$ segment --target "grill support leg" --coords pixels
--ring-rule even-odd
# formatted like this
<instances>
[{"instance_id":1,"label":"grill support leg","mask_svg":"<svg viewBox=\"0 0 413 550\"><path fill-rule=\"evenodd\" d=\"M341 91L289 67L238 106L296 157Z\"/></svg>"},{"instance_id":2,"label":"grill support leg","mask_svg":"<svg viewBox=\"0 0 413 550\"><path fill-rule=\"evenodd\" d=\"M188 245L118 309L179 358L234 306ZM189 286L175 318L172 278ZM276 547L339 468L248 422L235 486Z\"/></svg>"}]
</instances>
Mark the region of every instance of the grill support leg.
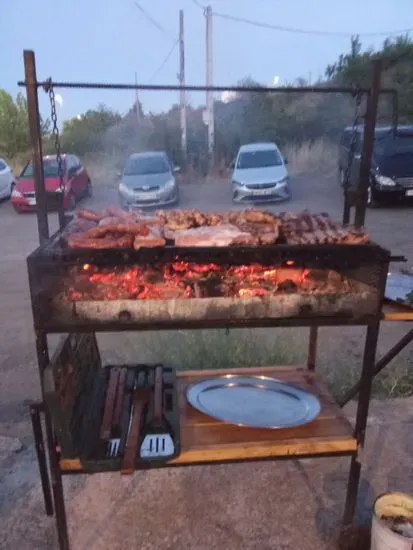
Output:
<instances>
[{"instance_id":1,"label":"grill support leg","mask_svg":"<svg viewBox=\"0 0 413 550\"><path fill-rule=\"evenodd\" d=\"M318 326L311 326L309 333L309 345L308 350L307 367L309 371L315 371L316 360L317 352L318 330Z\"/></svg>"},{"instance_id":2,"label":"grill support leg","mask_svg":"<svg viewBox=\"0 0 413 550\"><path fill-rule=\"evenodd\" d=\"M50 417L46 409L45 414L46 430L47 436L49 457L52 483L57 531L58 534L59 550L70 550L69 543L64 497L62 477L59 465L59 452L58 452Z\"/></svg>"},{"instance_id":3,"label":"grill support leg","mask_svg":"<svg viewBox=\"0 0 413 550\"><path fill-rule=\"evenodd\" d=\"M367 329L364 352L362 369L360 381L360 390L358 402L354 435L357 441L358 452L362 451L365 441L365 435L371 394L372 382L374 377L376 348L379 333L380 321L368 326ZM352 457L350 469L344 515L344 525L350 524L353 520L356 509L358 488L361 470L361 459L360 454Z\"/></svg>"},{"instance_id":4,"label":"grill support leg","mask_svg":"<svg viewBox=\"0 0 413 550\"><path fill-rule=\"evenodd\" d=\"M35 403L30 405L30 412L36 452L40 475L46 512L48 516L53 516L53 505L50 486L50 482L48 473L42 426L41 424L40 413L45 411L43 403Z\"/></svg>"}]
</instances>

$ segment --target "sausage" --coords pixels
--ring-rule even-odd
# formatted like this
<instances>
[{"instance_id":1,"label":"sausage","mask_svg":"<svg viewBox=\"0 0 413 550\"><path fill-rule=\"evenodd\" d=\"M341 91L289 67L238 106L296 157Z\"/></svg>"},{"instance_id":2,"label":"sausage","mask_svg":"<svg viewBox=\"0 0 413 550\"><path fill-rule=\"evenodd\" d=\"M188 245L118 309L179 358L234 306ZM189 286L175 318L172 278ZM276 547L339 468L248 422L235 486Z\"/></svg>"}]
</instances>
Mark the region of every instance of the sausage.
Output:
<instances>
[{"instance_id":1,"label":"sausage","mask_svg":"<svg viewBox=\"0 0 413 550\"><path fill-rule=\"evenodd\" d=\"M97 225L95 221L80 218L76 218L69 222L69 224L64 228L63 235L78 233L76 234L83 233L93 228Z\"/></svg>"},{"instance_id":2,"label":"sausage","mask_svg":"<svg viewBox=\"0 0 413 550\"><path fill-rule=\"evenodd\" d=\"M131 248L133 243L133 236L129 234L130 235L125 235L119 238L107 238L99 239L87 238L83 236L75 235L71 235L67 238L68 246L75 249L99 249L122 248Z\"/></svg>"},{"instance_id":3,"label":"sausage","mask_svg":"<svg viewBox=\"0 0 413 550\"><path fill-rule=\"evenodd\" d=\"M166 242L164 238L154 236L152 237L146 237L140 238L142 237L136 236L134 240L133 246L135 250L139 250L141 248L152 248L161 247L165 246Z\"/></svg>"},{"instance_id":4,"label":"sausage","mask_svg":"<svg viewBox=\"0 0 413 550\"><path fill-rule=\"evenodd\" d=\"M111 216L121 218L126 218L130 217L130 214L119 207L115 205L107 206L106 210L109 216Z\"/></svg>"},{"instance_id":5,"label":"sausage","mask_svg":"<svg viewBox=\"0 0 413 550\"><path fill-rule=\"evenodd\" d=\"M77 217L88 220L99 222L106 214L107 213L103 211L101 212L96 212L91 210L85 209L78 209L76 212Z\"/></svg>"},{"instance_id":6,"label":"sausage","mask_svg":"<svg viewBox=\"0 0 413 550\"><path fill-rule=\"evenodd\" d=\"M145 236L149 234L149 229L146 224L130 223L122 223L116 224L109 224L102 226L98 226L89 230L85 234L85 238L100 238L105 236L110 233L126 233L132 235L136 235Z\"/></svg>"}]
</instances>

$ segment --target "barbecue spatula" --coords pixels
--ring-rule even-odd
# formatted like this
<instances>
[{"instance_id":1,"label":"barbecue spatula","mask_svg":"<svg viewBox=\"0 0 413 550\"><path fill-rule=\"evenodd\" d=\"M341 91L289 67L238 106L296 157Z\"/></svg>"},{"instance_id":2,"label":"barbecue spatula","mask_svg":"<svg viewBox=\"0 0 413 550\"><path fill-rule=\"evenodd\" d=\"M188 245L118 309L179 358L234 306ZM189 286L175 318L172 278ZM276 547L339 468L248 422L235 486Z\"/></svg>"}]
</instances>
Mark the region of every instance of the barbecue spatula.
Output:
<instances>
[{"instance_id":1,"label":"barbecue spatula","mask_svg":"<svg viewBox=\"0 0 413 550\"><path fill-rule=\"evenodd\" d=\"M155 372L154 395L154 407L153 420L149 429L145 436L140 449L140 458L145 459L173 456L175 449L173 440L170 434L166 431L163 419L163 366L161 365L156 367Z\"/></svg>"}]
</instances>

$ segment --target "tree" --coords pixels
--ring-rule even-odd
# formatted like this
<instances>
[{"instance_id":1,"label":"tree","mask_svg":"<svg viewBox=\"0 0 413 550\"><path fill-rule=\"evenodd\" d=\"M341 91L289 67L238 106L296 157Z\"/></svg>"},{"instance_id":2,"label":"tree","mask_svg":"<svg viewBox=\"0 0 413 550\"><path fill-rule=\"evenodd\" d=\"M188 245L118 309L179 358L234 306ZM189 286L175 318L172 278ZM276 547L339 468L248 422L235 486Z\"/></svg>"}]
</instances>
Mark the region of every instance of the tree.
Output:
<instances>
[{"instance_id":1,"label":"tree","mask_svg":"<svg viewBox=\"0 0 413 550\"><path fill-rule=\"evenodd\" d=\"M0 89L0 149L6 157L11 158L17 154L22 152L26 152L30 147L30 139L28 117L27 100L21 93L17 94L15 101L12 96L2 89ZM41 131L43 135L47 135L50 125L49 120L43 121L41 118Z\"/></svg>"},{"instance_id":2,"label":"tree","mask_svg":"<svg viewBox=\"0 0 413 550\"><path fill-rule=\"evenodd\" d=\"M108 130L121 120L121 116L103 105L99 105L96 110L90 110L78 117L73 118L64 122L61 140L63 149L80 155L89 152L96 152L102 150L104 138Z\"/></svg>"}]
</instances>

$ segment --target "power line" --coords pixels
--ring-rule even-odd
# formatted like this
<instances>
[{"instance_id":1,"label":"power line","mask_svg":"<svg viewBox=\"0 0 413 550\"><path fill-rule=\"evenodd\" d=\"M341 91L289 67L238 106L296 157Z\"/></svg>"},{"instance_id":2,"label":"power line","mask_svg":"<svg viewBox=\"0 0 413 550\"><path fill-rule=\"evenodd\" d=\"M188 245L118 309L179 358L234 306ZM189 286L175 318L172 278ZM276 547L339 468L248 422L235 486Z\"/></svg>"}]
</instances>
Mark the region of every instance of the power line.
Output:
<instances>
[{"instance_id":1,"label":"power line","mask_svg":"<svg viewBox=\"0 0 413 550\"><path fill-rule=\"evenodd\" d=\"M372 32L365 32L361 33L353 32L348 32L316 30L311 30L289 27L261 22L256 21L227 14L213 12L214 16L229 20L236 22L243 23L258 27L284 32L299 34L305 34L325 36L343 36L347 37L356 35L365 36L386 36L398 34L399 35L406 34L412 31L412 28L406 29L388 31ZM192 0L196 3L196 0Z\"/></svg>"},{"instance_id":2,"label":"power line","mask_svg":"<svg viewBox=\"0 0 413 550\"><path fill-rule=\"evenodd\" d=\"M179 42L179 38L176 38L176 39L162 62L153 74L149 80L149 83L152 83L157 76L161 71L169 60L172 54L176 48Z\"/></svg>"},{"instance_id":3,"label":"power line","mask_svg":"<svg viewBox=\"0 0 413 550\"><path fill-rule=\"evenodd\" d=\"M172 33L166 29L149 14L142 6L135 1L134 4L141 12L160 32L169 37L171 37Z\"/></svg>"},{"instance_id":4,"label":"power line","mask_svg":"<svg viewBox=\"0 0 413 550\"><path fill-rule=\"evenodd\" d=\"M197 0L192 0L192 1L196 6L204 11L206 10L207 6L203 4L202 4Z\"/></svg>"}]
</instances>

